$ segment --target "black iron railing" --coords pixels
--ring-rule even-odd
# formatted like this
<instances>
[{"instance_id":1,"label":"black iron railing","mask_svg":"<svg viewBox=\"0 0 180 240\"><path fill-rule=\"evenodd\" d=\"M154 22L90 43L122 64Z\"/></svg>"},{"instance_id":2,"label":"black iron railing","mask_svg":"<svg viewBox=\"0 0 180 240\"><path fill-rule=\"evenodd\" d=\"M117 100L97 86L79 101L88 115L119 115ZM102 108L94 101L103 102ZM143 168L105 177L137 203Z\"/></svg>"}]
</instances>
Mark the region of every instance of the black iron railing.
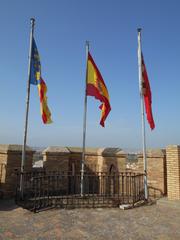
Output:
<instances>
[{"instance_id":1,"label":"black iron railing","mask_svg":"<svg viewBox=\"0 0 180 240\"><path fill-rule=\"evenodd\" d=\"M92 207L117 207L121 204L131 204L133 205L139 201L144 199L144 184L143 179L144 175L130 172L119 172L108 174L104 172L88 173L84 173L83 184L84 187L83 194L80 194L80 188L81 174L73 174L70 172L50 172L42 171L40 172L29 172L23 174L23 191L20 193L19 182L19 176L18 176L16 196L16 202L26 208L36 211L46 208L53 207Z\"/></svg>"}]
</instances>

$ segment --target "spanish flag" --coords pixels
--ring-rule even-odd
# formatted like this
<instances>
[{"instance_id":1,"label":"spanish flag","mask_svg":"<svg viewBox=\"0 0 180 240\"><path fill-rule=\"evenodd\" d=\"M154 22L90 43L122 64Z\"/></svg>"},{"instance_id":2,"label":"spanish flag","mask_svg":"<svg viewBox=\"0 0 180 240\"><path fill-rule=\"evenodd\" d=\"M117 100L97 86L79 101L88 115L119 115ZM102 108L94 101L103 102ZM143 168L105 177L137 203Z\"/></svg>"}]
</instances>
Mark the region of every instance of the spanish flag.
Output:
<instances>
[{"instance_id":1,"label":"spanish flag","mask_svg":"<svg viewBox=\"0 0 180 240\"><path fill-rule=\"evenodd\" d=\"M111 110L110 101L108 91L105 84L100 72L97 67L90 53L88 51L87 68L87 73L86 78L87 76L87 82L86 95L89 96L93 96L97 99L103 103L100 105L101 113L101 118L100 123L104 128L104 123L108 115Z\"/></svg>"},{"instance_id":2,"label":"spanish flag","mask_svg":"<svg viewBox=\"0 0 180 240\"><path fill-rule=\"evenodd\" d=\"M31 74L30 80L30 84L37 85L40 99L40 106L42 118L44 124L48 124L52 123L50 110L49 109L47 103L47 97L46 95L47 91L47 87L44 81L41 76L41 68L40 57L37 48L34 38L33 39L32 44L31 63L31 70L30 74Z\"/></svg>"}]
</instances>

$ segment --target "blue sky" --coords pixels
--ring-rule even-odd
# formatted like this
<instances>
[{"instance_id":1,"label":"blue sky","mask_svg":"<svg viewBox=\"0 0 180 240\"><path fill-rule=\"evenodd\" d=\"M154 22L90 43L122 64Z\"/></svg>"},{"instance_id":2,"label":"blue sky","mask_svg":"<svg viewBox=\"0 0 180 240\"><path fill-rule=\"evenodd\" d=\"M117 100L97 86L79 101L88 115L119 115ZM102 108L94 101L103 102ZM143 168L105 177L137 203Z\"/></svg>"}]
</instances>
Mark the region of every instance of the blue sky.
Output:
<instances>
[{"instance_id":1,"label":"blue sky","mask_svg":"<svg viewBox=\"0 0 180 240\"><path fill-rule=\"evenodd\" d=\"M29 1L21 0L0 0L0 23L1 33L0 44L1 48L0 69L0 78L1 86L0 97L1 119L0 143L11 143L22 144L23 140L28 62L30 24L30 17L36 18L35 33L36 44L41 57L42 75L48 87L48 101L54 123L50 125L43 125L40 114L39 98L36 86L31 86L30 106L27 144L33 146L82 146L83 109L85 80L85 41L90 40L90 51L96 63L100 70L109 91L111 105L112 109L105 123L105 129L99 125L100 118L99 102L92 97L88 97L87 128L87 134L86 145L94 147L118 147L126 149L142 149L140 99L138 85L137 36L137 27L142 27L142 48L152 91L152 105L154 118L156 126L155 130L151 131L146 121L147 148L164 147L168 144L180 144L180 79L180 32L179 28L180 16L180 1L176 0L166 1L128 0L124 1L118 0L81 0L75 1L71 0L33 0Z\"/></svg>"}]
</instances>

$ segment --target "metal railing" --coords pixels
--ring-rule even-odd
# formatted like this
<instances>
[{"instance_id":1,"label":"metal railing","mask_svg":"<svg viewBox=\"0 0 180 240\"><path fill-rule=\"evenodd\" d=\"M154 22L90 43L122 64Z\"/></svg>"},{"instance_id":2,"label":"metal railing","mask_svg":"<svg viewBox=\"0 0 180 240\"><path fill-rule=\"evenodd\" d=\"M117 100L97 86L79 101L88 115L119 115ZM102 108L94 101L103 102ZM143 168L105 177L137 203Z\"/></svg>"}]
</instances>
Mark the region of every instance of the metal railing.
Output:
<instances>
[{"instance_id":1,"label":"metal railing","mask_svg":"<svg viewBox=\"0 0 180 240\"><path fill-rule=\"evenodd\" d=\"M37 211L45 208L54 207L59 207L64 208L68 207L72 208L77 207L117 207L121 204L131 204L133 205L139 201L144 199L144 175L130 172L117 172L109 174L104 172L86 173L84 175L83 194L80 193L80 188L81 174L73 174L70 172L51 172L42 171L38 172L28 172L23 174L23 196L19 189L19 176L18 174L16 197L16 203L36 212Z\"/></svg>"}]
</instances>

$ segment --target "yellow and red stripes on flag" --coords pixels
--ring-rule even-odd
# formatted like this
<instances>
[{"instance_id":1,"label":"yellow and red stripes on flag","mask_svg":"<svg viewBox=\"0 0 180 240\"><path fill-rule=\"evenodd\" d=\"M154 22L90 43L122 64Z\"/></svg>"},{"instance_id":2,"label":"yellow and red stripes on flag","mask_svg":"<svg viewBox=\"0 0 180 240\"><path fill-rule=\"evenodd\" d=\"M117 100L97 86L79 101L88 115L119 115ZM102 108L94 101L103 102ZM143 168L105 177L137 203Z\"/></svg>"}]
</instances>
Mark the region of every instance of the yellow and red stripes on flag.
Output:
<instances>
[{"instance_id":1,"label":"yellow and red stripes on flag","mask_svg":"<svg viewBox=\"0 0 180 240\"><path fill-rule=\"evenodd\" d=\"M100 123L104 128L104 123L108 115L111 110L110 101L108 91L105 84L100 72L97 67L90 53L88 53L87 72L87 80L86 95L89 96L93 96L97 99L101 101L102 103L100 107L101 111L101 118Z\"/></svg>"},{"instance_id":2,"label":"yellow and red stripes on flag","mask_svg":"<svg viewBox=\"0 0 180 240\"><path fill-rule=\"evenodd\" d=\"M47 97L46 95L47 91L47 87L44 81L41 76L41 67L40 58L36 44L35 40L33 37L32 46L31 63L30 80L30 84L37 85L40 99L40 104L42 119L44 124L47 124L52 123L50 110L49 109L47 103Z\"/></svg>"},{"instance_id":3,"label":"yellow and red stripes on flag","mask_svg":"<svg viewBox=\"0 0 180 240\"><path fill-rule=\"evenodd\" d=\"M40 100L40 104L41 112L42 119L44 124L48 124L52 123L50 110L49 109L47 103L47 98L46 94L47 92L47 88L46 84L42 78L41 78L39 82L38 83L38 88Z\"/></svg>"}]
</instances>

